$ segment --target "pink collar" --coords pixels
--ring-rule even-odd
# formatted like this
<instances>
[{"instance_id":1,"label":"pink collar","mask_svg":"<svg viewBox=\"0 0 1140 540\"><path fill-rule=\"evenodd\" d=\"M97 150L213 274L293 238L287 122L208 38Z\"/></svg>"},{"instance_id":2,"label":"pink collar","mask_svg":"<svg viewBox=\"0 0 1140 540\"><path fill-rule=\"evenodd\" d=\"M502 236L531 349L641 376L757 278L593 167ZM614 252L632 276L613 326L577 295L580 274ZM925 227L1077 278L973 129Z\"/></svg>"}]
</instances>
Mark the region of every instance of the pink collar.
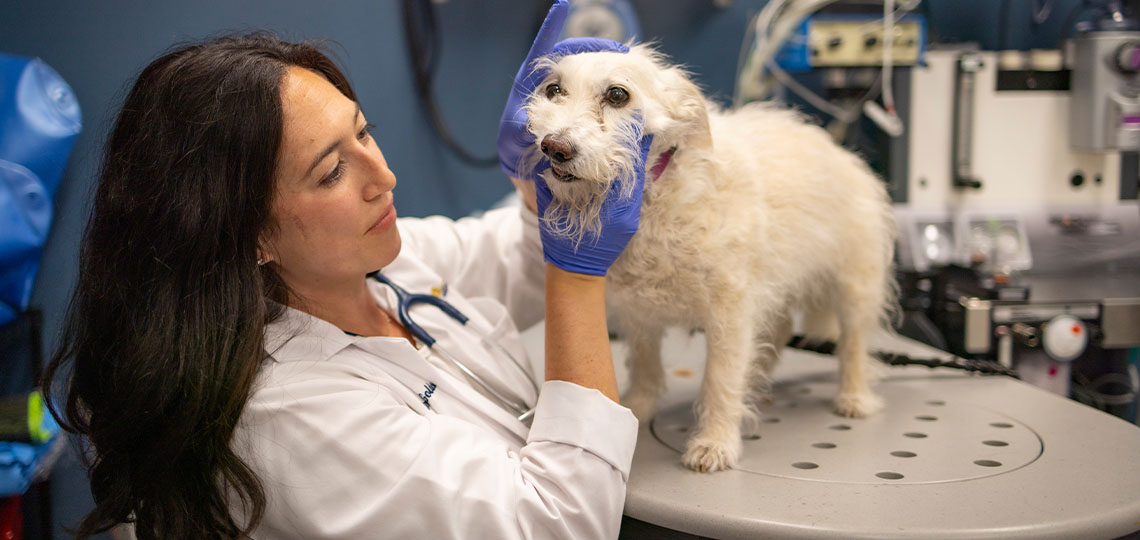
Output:
<instances>
[{"instance_id":1,"label":"pink collar","mask_svg":"<svg viewBox=\"0 0 1140 540\"><path fill-rule=\"evenodd\" d=\"M668 150L660 154L650 172L650 181L656 181L663 173L670 162L673 155L677 147L673 147Z\"/></svg>"}]
</instances>

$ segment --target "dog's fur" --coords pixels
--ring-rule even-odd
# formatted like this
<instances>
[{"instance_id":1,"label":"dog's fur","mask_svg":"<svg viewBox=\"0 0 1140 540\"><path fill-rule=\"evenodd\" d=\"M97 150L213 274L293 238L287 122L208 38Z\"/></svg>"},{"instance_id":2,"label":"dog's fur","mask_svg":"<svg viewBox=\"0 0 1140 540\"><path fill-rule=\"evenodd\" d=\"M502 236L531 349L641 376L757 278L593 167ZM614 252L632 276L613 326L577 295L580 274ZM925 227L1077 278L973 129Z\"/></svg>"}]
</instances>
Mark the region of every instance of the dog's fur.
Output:
<instances>
[{"instance_id":1,"label":"dog's fur","mask_svg":"<svg viewBox=\"0 0 1140 540\"><path fill-rule=\"evenodd\" d=\"M643 44L626 53L600 52L545 59L537 67L551 70L528 103L529 129L540 145L548 134L573 145L573 158L557 164L562 181L550 169L543 175L554 197L544 219L559 213L562 231L580 238L598 227L598 208L608 189L629 196L640 118L653 138L646 169L650 170L664 151L676 149L659 179L647 172L639 229L608 273L609 291L631 349L631 387L621 400L644 422L649 420L665 382L659 346L666 326L704 329L707 337L707 364L696 409L698 425L683 454L684 465L702 472L734 467L741 453L741 422L754 416L748 400L753 384L764 386L785 342L790 338L794 311L804 314L809 336L837 339L841 386L834 407L839 415L855 417L873 414L883 406L868 384L865 333L888 324L896 296L891 263L896 229L884 185L859 158L835 144L822 129L806 123L794 112L759 103L728 112L705 99L686 73ZM620 108L605 100L607 89L616 85L628 91L629 101ZM546 87L557 83L562 91L548 100Z\"/></svg>"}]
</instances>

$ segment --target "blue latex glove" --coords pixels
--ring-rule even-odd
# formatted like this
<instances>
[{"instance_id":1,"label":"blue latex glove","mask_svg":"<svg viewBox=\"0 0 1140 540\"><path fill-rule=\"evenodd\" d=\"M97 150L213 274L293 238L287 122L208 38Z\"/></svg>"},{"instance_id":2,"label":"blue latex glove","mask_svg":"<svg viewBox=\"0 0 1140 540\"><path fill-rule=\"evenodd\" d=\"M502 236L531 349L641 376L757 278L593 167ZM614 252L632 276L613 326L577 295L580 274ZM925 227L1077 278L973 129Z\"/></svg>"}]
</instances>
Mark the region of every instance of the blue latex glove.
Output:
<instances>
[{"instance_id":1,"label":"blue latex glove","mask_svg":"<svg viewBox=\"0 0 1140 540\"><path fill-rule=\"evenodd\" d=\"M497 140L501 169L511 177L533 181L550 164L545 158L532 170L518 170L522 157L535 146L535 137L526 130L528 119L524 108L527 99L547 74L547 70L532 70L534 60L553 53L564 55L601 51L628 52L628 48L615 41L597 38L571 38L555 43L562 30L569 8L568 0L557 0L548 13L525 60L517 73L501 118Z\"/></svg>"},{"instance_id":2,"label":"blue latex glove","mask_svg":"<svg viewBox=\"0 0 1140 540\"><path fill-rule=\"evenodd\" d=\"M621 183L613 182L600 212L601 230L597 236L587 233L580 242L573 238L555 234L546 225L545 220L540 220L539 228L545 261L569 272L600 276L604 276L609 268L622 252L638 228L641 210L647 157L653 138L653 134L645 134L640 138L638 159L634 163L633 177L622 180L635 182L630 197L622 197L620 191ZM544 178L538 177L535 181L538 216L546 216L546 211L552 199L552 194Z\"/></svg>"}]
</instances>

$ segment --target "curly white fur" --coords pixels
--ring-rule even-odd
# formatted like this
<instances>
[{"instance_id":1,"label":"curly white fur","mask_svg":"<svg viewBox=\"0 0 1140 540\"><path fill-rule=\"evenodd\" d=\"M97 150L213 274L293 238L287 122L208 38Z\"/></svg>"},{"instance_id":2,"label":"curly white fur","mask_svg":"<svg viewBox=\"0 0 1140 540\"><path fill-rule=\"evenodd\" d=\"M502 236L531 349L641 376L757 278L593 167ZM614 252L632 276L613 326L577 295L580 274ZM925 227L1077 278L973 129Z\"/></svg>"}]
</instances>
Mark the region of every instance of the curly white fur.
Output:
<instances>
[{"instance_id":1,"label":"curly white fur","mask_svg":"<svg viewBox=\"0 0 1140 540\"><path fill-rule=\"evenodd\" d=\"M609 52L587 53L548 60L549 75L528 104L529 128L539 141L552 133L572 143L576 155L562 166L579 179L567 182L546 173L557 206L569 209L574 218L565 231L589 230L612 179L626 176L637 145L627 144L634 117L640 114L654 139L649 155L650 167L665 151L676 149L659 179L646 178L640 228L608 274L612 299L631 347L631 387L622 400L643 422L649 419L665 383L659 344L665 327L703 328L707 335L707 364L696 409L699 424L686 449L682 462L694 470L711 471L734 467L741 451L741 424L753 415L747 399L752 384L764 384L792 330L792 311L804 312L811 336L838 340L841 382L835 410L846 417L874 414L882 406L868 383L865 334L876 327L886 328L895 300L892 266L895 226L884 185L858 157L834 144L822 129L808 124L794 112L759 103L728 112L706 100L684 71L667 63L660 54L641 44L626 54ZM603 98L613 84L627 89L631 100L617 108ZM557 82L564 92L548 100L544 90L549 82Z\"/></svg>"}]
</instances>

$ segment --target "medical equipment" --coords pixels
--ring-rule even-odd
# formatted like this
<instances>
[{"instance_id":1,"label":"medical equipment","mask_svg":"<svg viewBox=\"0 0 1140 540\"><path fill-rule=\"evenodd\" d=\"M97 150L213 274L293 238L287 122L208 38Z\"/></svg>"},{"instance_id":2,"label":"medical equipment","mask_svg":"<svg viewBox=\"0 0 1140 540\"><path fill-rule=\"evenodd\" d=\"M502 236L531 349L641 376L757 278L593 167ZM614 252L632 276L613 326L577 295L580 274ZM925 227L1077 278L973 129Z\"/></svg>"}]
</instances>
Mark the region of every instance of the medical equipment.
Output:
<instances>
[{"instance_id":1,"label":"medical equipment","mask_svg":"<svg viewBox=\"0 0 1140 540\"><path fill-rule=\"evenodd\" d=\"M926 66L913 69L904 95L910 99L905 183L894 185L902 203L895 207L900 229L899 264L903 271L903 302L909 326L903 332L966 357L995 360L1016 368L1023 380L1061 395L1070 396L1133 421L1139 380L1130 352L1140 345L1140 214L1136 202L1140 144L1140 106L1134 60L1140 56L1140 32L1125 31L1135 24L1108 16L1107 29L1081 31L1063 50L983 51L968 45L928 50Z\"/></svg>"},{"instance_id":2,"label":"medical equipment","mask_svg":"<svg viewBox=\"0 0 1140 540\"><path fill-rule=\"evenodd\" d=\"M397 296L397 315L402 325L419 341L440 357L457 368L474 383L484 390L501 406L516 416L518 420L529 425L535 409L518 396L510 396L504 391L489 384L469 367L447 351L426 331L412 320L410 312L412 306L418 304L428 304L436 307L461 324L466 325L469 319L456 308L440 296L410 293L379 272L375 272L372 277L391 288ZM508 350L496 341L489 339L485 333L481 338L484 343L493 346L505 354L533 386L537 396L538 384L518 359Z\"/></svg>"},{"instance_id":3,"label":"medical equipment","mask_svg":"<svg viewBox=\"0 0 1140 540\"><path fill-rule=\"evenodd\" d=\"M1070 139L1072 147L1090 151L1123 150L1140 151L1140 54L1140 24L1123 14L1120 1L1109 1L1102 7L1104 15L1095 22L1095 28L1079 33L1072 41L1072 89Z\"/></svg>"},{"instance_id":4,"label":"medical equipment","mask_svg":"<svg viewBox=\"0 0 1140 540\"><path fill-rule=\"evenodd\" d=\"M624 43L637 39L640 33L640 27L635 10L628 0L570 0L570 8L560 40L570 37L592 37L609 39Z\"/></svg>"}]
</instances>

